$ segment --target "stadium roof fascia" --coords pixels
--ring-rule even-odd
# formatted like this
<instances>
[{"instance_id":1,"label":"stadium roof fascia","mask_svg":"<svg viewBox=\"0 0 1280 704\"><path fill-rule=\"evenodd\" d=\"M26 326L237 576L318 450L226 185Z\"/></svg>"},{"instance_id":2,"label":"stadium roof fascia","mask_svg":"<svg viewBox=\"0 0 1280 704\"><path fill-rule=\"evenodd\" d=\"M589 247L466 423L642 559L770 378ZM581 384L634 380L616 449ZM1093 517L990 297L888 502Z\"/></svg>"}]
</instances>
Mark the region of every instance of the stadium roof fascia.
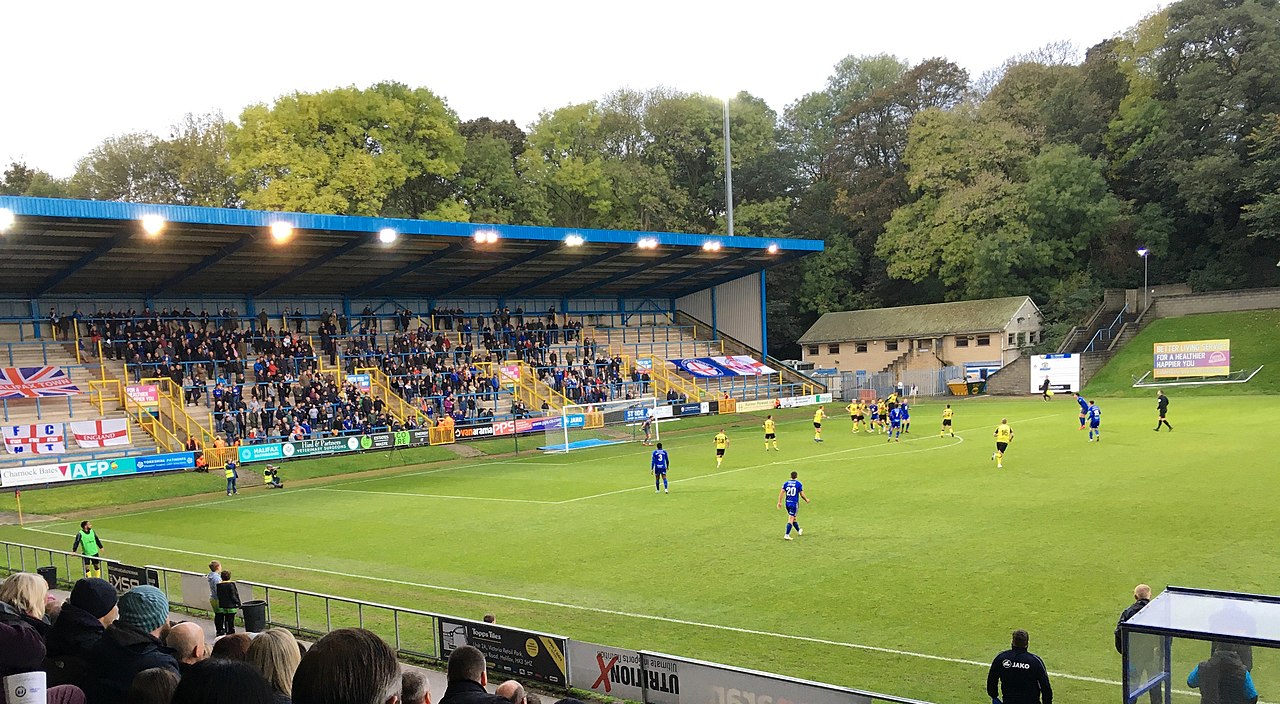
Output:
<instances>
[{"instance_id":1,"label":"stadium roof fascia","mask_svg":"<svg viewBox=\"0 0 1280 704\"><path fill-rule=\"evenodd\" d=\"M749 275L825 249L822 240L470 223L99 201L0 196L0 207L14 213L14 225L0 236L0 297L30 299L65 296L167 298L206 296L354 298L573 298L678 297L719 282ZM288 223L292 232L277 238L272 231L276 223ZM387 228L397 235L388 242L379 237ZM159 219L160 232L147 231L152 219Z\"/></svg>"},{"instance_id":2,"label":"stadium roof fascia","mask_svg":"<svg viewBox=\"0 0 1280 704\"><path fill-rule=\"evenodd\" d=\"M177 205L143 204L126 202L8 196L0 196L0 207L10 208L17 217L33 216L106 220L137 221L148 215L158 215L168 222L219 226L264 228L263 233L275 222L287 222L296 230L317 230L375 234L387 227L403 236L423 235L445 237L471 238L479 231L496 232L500 238L533 241L562 241L571 234L579 235L588 243L637 245L642 239L656 238L658 245L701 247L707 242L718 241L724 249L765 249L776 244L780 251L820 252L825 248L821 240L697 234L655 231L637 231L457 222L362 216L334 215Z\"/></svg>"}]
</instances>

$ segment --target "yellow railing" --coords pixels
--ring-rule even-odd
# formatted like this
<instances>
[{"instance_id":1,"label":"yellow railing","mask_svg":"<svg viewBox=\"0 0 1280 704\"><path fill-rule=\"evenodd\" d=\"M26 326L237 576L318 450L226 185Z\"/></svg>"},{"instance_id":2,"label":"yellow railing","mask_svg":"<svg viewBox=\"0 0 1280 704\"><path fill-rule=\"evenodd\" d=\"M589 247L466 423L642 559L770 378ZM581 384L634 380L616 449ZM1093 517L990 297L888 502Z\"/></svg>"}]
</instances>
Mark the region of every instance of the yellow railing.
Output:
<instances>
[{"instance_id":1,"label":"yellow railing","mask_svg":"<svg viewBox=\"0 0 1280 704\"><path fill-rule=\"evenodd\" d=\"M538 379L536 372L531 366L520 360L496 363L480 363L475 365L482 370L489 369L489 373L498 375L500 385L511 388L514 398L524 403L531 409L539 410L545 401L550 411L557 411L568 405L572 405L572 401L547 384ZM515 377L510 376L501 369L505 366L513 366L517 367Z\"/></svg>"},{"instance_id":2,"label":"yellow railing","mask_svg":"<svg viewBox=\"0 0 1280 704\"><path fill-rule=\"evenodd\" d=\"M375 399L382 398L387 413L402 424L407 424L410 419L416 420L420 426L425 417L423 411L407 401L392 389L390 377L380 368L372 367L357 367L353 374L367 374L370 378L370 396ZM340 367L325 367L322 353L316 356L317 373L332 375L337 386L341 388L345 385L346 375ZM311 341L314 350L314 341Z\"/></svg>"},{"instance_id":3,"label":"yellow railing","mask_svg":"<svg viewBox=\"0 0 1280 704\"><path fill-rule=\"evenodd\" d=\"M373 367L362 367L355 370L355 374L367 374L370 378L371 395L375 398L381 397L384 402L387 413L402 424L407 424L410 419L417 421L422 415L419 409L408 402L391 388L391 381L389 376L380 369Z\"/></svg>"},{"instance_id":4,"label":"yellow railing","mask_svg":"<svg viewBox=\"0 0 1280 704\"><path fill-rule=\"evenodd\" d=\"M436 426L429 429L429 445L451 444L455 443L456 439L453 427L449 426Z\"/></svg>"}]
</instances>

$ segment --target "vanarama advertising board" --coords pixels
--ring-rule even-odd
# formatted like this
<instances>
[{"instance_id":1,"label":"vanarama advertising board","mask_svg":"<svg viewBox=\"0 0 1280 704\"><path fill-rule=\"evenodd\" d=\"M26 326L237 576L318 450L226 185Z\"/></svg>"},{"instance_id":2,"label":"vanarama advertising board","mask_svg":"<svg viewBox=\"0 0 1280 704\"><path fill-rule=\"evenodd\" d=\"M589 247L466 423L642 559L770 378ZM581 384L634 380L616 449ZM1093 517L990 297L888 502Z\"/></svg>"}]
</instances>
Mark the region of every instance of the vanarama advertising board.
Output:
<instances>
[{"instance_id":1,"label":"vanarama advertising board","mask_svg":"<svg viewBox=\"0 0 1280 704\"><path fill-rule=\"evenodd\" d=\"M1159 343L1154 343L1153 378L1201 377L1224 376L1230 374L1230 340L1226 339Z\"/></svg>"}]
</instances>

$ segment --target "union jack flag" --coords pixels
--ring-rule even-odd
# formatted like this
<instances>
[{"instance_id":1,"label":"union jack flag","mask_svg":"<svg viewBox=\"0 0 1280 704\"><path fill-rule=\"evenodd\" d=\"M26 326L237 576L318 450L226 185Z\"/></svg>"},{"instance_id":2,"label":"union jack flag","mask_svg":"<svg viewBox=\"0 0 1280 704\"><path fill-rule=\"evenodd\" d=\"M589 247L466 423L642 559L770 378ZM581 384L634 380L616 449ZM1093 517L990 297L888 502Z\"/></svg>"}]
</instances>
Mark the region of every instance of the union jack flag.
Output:
<instances>
[{"instance_id":1,"label":"union jack flag","mask_svg":"<svg viewBox=\"0 0 1280 704\"><path fill-rule=\"evenodd\" d=\"M64 370L56 366L39 367L0 368L0 399L11 399L70 396L81 394L81 389L73 384Z\"/></svg>"}]
</instances>

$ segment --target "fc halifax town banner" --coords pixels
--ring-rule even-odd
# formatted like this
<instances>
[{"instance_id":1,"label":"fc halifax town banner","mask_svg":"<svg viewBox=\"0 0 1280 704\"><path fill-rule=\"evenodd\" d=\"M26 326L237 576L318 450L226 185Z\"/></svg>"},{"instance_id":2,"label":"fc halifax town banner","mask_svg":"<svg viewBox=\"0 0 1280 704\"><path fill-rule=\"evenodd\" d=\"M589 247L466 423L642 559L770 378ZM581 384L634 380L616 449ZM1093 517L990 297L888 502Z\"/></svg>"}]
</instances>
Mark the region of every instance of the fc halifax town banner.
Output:
<instances>
[{"instance_id":1,"label":"fc halifax town banner","mask_svg":"<svg viewBox=\"0 0 1280 704\"><path fill-rule=\"evenodd\" d=\"M733 356L673 359L669 361L685 372L696 377L711 378L729 376L758 376L776 373L777 371L748 356L739 355Z\"/></svg>"},{"instance_id":2,"label":"fc halifax town banner","mask_svg":"<svg viewBox=\"0 0 1280 704\"><path fill-rule=\"evenodd\" d=\"M61 397L82 394L81 389L73 384L64 370L56 366L39 367L0 368L0 399L15 399L53 397Z\"/></svg>"}]
</instances>

